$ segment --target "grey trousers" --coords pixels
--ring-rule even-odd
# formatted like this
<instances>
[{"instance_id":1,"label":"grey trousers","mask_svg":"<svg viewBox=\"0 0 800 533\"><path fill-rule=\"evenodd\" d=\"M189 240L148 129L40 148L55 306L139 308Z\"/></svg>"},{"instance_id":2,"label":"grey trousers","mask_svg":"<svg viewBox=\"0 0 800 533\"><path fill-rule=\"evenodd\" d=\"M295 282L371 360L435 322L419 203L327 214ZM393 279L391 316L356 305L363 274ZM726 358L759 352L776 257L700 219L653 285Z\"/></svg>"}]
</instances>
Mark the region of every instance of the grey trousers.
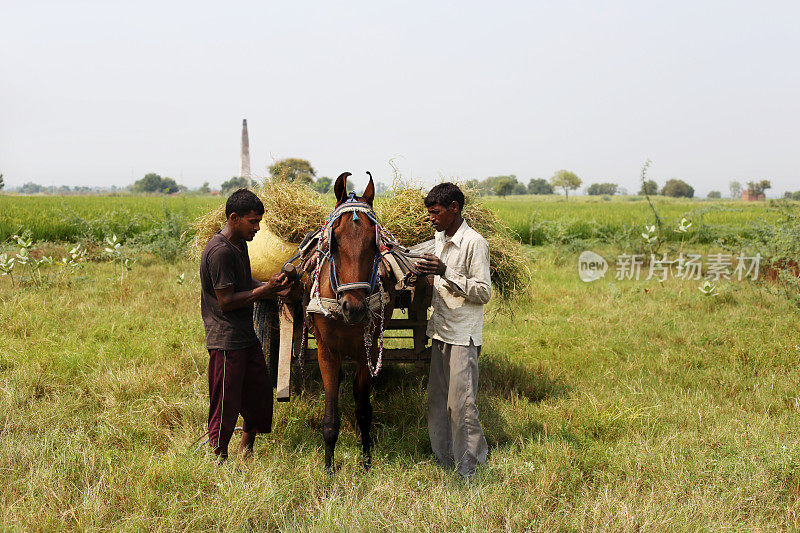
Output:
<instances>
[{"instance_id":1,"label":"grey trousers","mask_svg":"<svg viewBox=\"0 0 800 533\"><path fill-rule=\"evenodd\" d=\"M466 477L474 474L476 465L486 463L488 447L482 428L478 420L478 410L476 406L476 400L478 381L478 356L481 348L475 346L471 341L469 346L453 345L433 339L432 344L428 393L428 424L431 447L439 463L446 468L456 467L459 474Z\"/></svg>"}]
</instances>

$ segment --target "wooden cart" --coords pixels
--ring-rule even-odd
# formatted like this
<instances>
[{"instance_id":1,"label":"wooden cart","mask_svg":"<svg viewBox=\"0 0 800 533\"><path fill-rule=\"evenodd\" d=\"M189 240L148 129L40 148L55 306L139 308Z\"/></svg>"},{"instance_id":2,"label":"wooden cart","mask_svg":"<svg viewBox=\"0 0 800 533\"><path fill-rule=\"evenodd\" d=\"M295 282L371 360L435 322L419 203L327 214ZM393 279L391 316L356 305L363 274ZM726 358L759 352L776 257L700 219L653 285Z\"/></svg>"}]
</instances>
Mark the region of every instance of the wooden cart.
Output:
<instances>
[{"instance_id":1,"label":"wooden cart","mask_svg":"<svg viewBox=\"0 0 800 533\"><path fill-rule=\"evenodd\" d=\"M431 303L432 287L429 280L415 289L403 289L396 292L395 309L405 310L406 318L392 318L385 323L386 339L406 339L411 340L412 347L395 348L385 347L383 351L383 363L411 363L422 367L430 362L430 348L426 334L428 311ZM279 309L279 345L277 365L277 383L277 400L284 402L290 400L290 382L292 361L300 350L303 332L302 323L304 311L300 302L283 302ZM308 347L309 333L307 331L305 364L317 364L317 349ZM402 334L403 331L410 331L410 334Z\"/></svg>"}]
</instances>

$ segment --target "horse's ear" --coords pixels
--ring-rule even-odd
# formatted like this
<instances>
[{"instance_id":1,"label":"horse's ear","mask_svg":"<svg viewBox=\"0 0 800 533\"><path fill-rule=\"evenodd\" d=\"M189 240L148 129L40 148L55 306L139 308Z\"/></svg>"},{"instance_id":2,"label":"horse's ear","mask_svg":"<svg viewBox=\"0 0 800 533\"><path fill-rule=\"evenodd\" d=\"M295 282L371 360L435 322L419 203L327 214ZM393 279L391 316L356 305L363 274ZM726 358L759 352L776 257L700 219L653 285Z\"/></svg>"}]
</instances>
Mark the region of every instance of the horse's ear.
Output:
<instances>
[{"instance_id":1,"label":"horse's ear","mask_svg":"<svg viewBox=\"0 0 800 533\"><path fill-rule=\"evenodd\" d=\"M370 178L367 186L363 194L362 199L372 207L375 194L375 190L372 176L370 172L367 172Z\"/></svg>"},{"instance_id":2,"label":"horse's ear","mask_svg":"<svg viewBox=\"0 0 800 533\"><path fill-rule=\"evenodd\" d=\"M348 172L345 172L338 176L334 186L334 191L337 201L337 206L342 203L343 203L347 196L346 186L347 178L352 174Z\"/></svg>"}]
</instances>

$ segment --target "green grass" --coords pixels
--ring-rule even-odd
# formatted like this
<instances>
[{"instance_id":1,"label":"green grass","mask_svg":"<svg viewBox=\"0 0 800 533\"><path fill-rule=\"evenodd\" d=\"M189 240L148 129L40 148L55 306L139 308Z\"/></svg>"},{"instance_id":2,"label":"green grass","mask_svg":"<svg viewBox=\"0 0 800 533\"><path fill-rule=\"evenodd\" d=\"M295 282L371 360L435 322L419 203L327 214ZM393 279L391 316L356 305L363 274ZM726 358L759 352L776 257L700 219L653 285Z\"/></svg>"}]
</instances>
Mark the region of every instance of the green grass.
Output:
<instances>
[{"instance_id":1,"label":"green grass","mask_svg":"<svg viewBox=\"0 0 800 533\"><path fill-rule=\"evenodd\" d=\"M567 200L560 196L511 196L506 198L492 197L484 198L486 205L497 212L519 235L523 243L537 245L575 239L596 240L609 243L623 235L639 236L644 226L653 224L653 214L644 197L591 197L573 197ZM711 243L716 239L740 234L746 231L747 225L760 219L773 220L776 216L767 209L770 203L758 202L692 200L654 197L653 202L665 224L674 227L684 216L693 223L698 242ZM664 236L673 240L681 240L673 232L667 231Z\"/></svg>"},{"instance_id":2,"label":"green grass","mask_svg":"<svg viewBox=\"0 0 800 533\"><path fill-rule=\"evenodd\" d=\"M165 219L172 219L186 230L190 222L220 204L224 199L220 197L202 196L152 197L134 196L105 197L101 196L18 196L0 195L0 241L29 228L35 241L74 241L84 239L100 243L105 236L115 233L127 239L150 232L162 226ZM604 201L601 197L573 197L567 201L561 196L514 196L506 198L488 197L483 200L504 219L520 237L521 242L532 245L569 243L577 240L617 243L622 239L637 240L645 225L653 224L652 212L643 197L614 197ZM680 240L680 236L669 230L685 215L693 224L695 242L706 243L748 234L748 224L763 219L771 222L775 217L765 202L685 200L657 197L653 200L667 228L663 236L668 240Z\"/></svg>"},{"instance_id":3,"label":"green grass","mask_svg":"<svg viewBox=\"0 0 800 533\"><path fill-rule=\"evenodd\" d=\"M120 236L131 237L159 226L165 217L175 217L185 227L198 216L219 205L225 199L211 196L183 196L161 197L129 196L24 196L0 195L0 212L4 213L0 220L0 241L6 240L12 235L28 229L36 241L73 241L83 239L101 241L107 235L114 233Z\"/></svg>"},{"instance_id":4,"label":"green grass","mask_svg":"<svg viewBox=\"0 0 800 533\"><path fill-rule=\"evenodd\" d=\"M721 284L719 297L704 297L690 281L581 283L576 274L575 258L535 248L534 284L526 298L513 304L511 315L499 313L496 301L487 311L478 404L491 451L490 461L470 486L431 462L425 419L426 373L412 368L389 367L380 374L373 396L375 412L373 469L361 471L348 370L342 389L342 433L337 447L338 473L325 476L320 425L323 398L317 375L310 375L289 404L276 404L274 433L257 441L255 460L216 466L207 450L192 455L192 442L203 433L207 407L206 364L195 263L141 260L122 284L108 263L90 263L78 278L60 280L51 270L45 287L12 287L8 278L0 278L0 464L0 529L258 530L331 531L420 529L427 531L793 529L800 527L800 368L800 310L748 283ZM187 271L184 286L174 279Z\"/></svg>"}]
</instances>

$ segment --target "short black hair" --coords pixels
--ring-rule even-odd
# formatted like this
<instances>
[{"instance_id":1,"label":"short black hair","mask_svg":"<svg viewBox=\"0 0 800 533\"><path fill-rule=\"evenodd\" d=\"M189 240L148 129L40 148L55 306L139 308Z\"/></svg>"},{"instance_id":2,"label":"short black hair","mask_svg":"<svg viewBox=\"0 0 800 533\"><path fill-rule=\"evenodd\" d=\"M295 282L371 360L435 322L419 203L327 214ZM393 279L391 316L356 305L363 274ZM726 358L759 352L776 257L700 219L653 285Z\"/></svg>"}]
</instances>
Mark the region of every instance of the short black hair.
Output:
<instances>
[{"instance_id":1,"label":"short black hair","mask_svg":"<svg viewBox=\"0 0 800 533\"><path fill-rule=\"evenodd\" d=\"M243 217L252 211L259 215L264 215L264 206L261 200L252 192L243 188L232 193L227 200L225 212L227 219L233 212Z\"/></svg>"},{"instance_id":2,"label":"short black hair","mask_svg":"<svg viewBox=\"0 0 800 533\"><path fill-rule=\"evenodd\" d=\"M458 186L450 182L443 182L433 187L429 192L424 201L425 207L430 207L437 204L445 207L449 207L453 201L457 202L461 211L465 203L465 196Z\"/></svg>"}]
</instances>

